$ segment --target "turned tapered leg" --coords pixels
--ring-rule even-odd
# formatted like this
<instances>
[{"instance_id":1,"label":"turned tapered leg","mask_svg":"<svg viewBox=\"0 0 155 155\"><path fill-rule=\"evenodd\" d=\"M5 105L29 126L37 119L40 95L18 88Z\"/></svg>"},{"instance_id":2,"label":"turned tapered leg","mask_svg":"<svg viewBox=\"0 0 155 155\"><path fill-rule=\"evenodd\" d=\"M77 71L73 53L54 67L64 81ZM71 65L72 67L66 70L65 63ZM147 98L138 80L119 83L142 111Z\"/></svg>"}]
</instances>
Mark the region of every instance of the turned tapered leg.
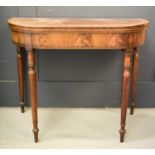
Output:
<instances>
[{"instance_id":1,"label":"turned tapered leg","mask_svg":"<svg viewBox=\"0 0 155 155\"><path fill-rule=\"evenodd\" d=\"M131 99L130 112L131 116L133 114L135 106L136 92L136 82L137 78L138 66L139 52L137 48L135 48L134 51L133 55L133 59L132 74L131 89Z\"/></svg>"},{"instance_id":2,"label":"turned tapered leg","mask_svg":"<svg viewBox=\"0 0 155 155\"><path fill-rule=\"evenodd\" d=\"M122 101L121 106L121 127L119 131L120 133L120 142L124 142L124 137L126 130L125 131L126 116L128 101L129 88L130 76L130 70L131 56L131 52L132 54L131 50L125 50L124 52L124 56L123 60L124 58L123 70L123 74L122 89L122 99L121 103Z\"/></svg>"},{"instance_id":3,"label":"turned tapered leg","mask_svg":"<svg viewBox=\"0 0 155 155\"><path fill-rule=\"evenodd\" d=\"M38 142L38 133L39 131L38 126L37 111L37 88L36 73L35 55L35 51L33 50L29 50L27 51L28 53L28 70L29 82L30 94L30 98L32 111L33 127L34 138L35 142Z\"/></svg>"},{"instance_id":4,"label":"turned tapered leg","mask_svg":"<svg viewBox=\"0 0 155 155\"><path fill-rule=\"evenodd\" d=\"M17 63L18 73L19 87L20 102L21 110L21 111L23 114L25 110L24 109L24 86L23 71L23 61L21 51L22 53L21 48L22 47L17 47Z\"/></svg>"}]
</instances>

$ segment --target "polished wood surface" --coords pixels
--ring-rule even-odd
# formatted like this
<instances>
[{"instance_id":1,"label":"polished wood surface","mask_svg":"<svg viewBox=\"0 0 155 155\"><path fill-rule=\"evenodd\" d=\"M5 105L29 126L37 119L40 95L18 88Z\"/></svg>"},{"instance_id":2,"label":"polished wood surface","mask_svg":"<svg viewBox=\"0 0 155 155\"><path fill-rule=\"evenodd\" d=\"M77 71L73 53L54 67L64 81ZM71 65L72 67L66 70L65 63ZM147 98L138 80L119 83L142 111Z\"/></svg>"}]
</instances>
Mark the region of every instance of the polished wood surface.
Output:
<instances>
[{"instance_id":1,"label":"polished wood surface","mask_svg":"<svg viewBox=\"0 0 155 155\"><path fill-rule=\"evenodd\" d=\"M18 72L19 86L19 91L20 99L21 111L23 114L25 110L24 109L24 84L23 69L23 62L22 55L22 51L20 47L17 47L17 62Z\"/></svg>"},{"instance_id":2,"label":"polished wood surface","mask_svg":"<svg viewBox=\"0 0 155 155\"><path fill-rule=\"evenodd\" d=\"M144 19L131 19L127 18L115 19L100 19L76 18L72 19L66 18L60 19L62 18L10 18L8 22L11 32L11 37L14 44L20 48L23 47L27 50L28 58L28 70L30 89L30 96L32 109L33 129L35 142L38 142L38 132L37 105L37 87L36 70L36 66L35 49L120 49L123 53L124 56L123 61L122 86L121 116L120 138L120 142L124 142L124 136L126 131L125 127L129 93L130 76L132 76L131 86L131 90L132 94L130 107L131 107L130 113L133 114L134 109L135 105L136 89L136 84L138 61L138 52L139 47L143 45L145 40L147 27L148 27L148 21ZM20 59L18 60L19 68L18 66L19 77L20 91L23 92L23 85L21 73L22 64ZM133 65L131 59L133 56ZM132 67L132 73L129 71ZM19 57L21 52L18 52ZM20 96L23 96L21 92Z\"/></svg>"},{"instance_id":3,"label":"polished wood surface","mask_svg":"<svg viewBox=\"0 0 155 155\"><path fill-rule=\"evenodd\" d=\"M89 28L115 28L113 29L120 28L133 28L146 27L146 26L148 23L148 21L144 19L139 18L135 19L125 18L103 18L12 18L8 20L8 23L11 25L28 28L50 28L50 29L54 27L55 28L59 28L59 27L63 28L67 28L67 27L71 28L71 27L75 28L79 28L84 27Z\"/></svg>"},{"instance_id":4,"label":"polished wood surface","mask_svg":"<svg viewBox=\"0 0 155 155\"><path fill-rule=\"evenodd\" d=\"M38 125L37 112L37 88L36 73L36 68L35 51L33 50L29 50L27 51L28 53L28 72L29 80L30 96L32 110L32 114L33 126L34 138L35 142L38 142L38 134L39 130L38 127L37 123Z\"/></svg>"},{"instance_id":5,"label":"polished wood surface","mask_svg":"<svg viewBox=\"0 0 155 155\"><path fill-rule=\"evenodd\" d=\"M143 45L145 36L145 29L147 28L148 22L143 19L66 19L32 18L12 18L8 20L10 26L12 34L12 40L16 45L24 47L30 47L40 49L49 49L53 48L58 49L79 49L77 48L84 49L101 49L105 48L112 49L118 49L123 48Z\"/></svg>"},{"instance_id":6,"label":"polished wood surface","mask_svg":"<svg viewBox=\"0 0 155 155\"><path fill-rule=\"evenodd\" d=\"M121 128L119 132L120 132L120 142L123 142L124 140L124 135L126 132L125 127L126 119L126 115L128 103L129 86L130 78L130 73L131 59L131 55L133 51L133 49L127 49L124 53L123 68L123 73L122 88L122 96L121 111Z\"/></svg>"},{"instance_id":7,"label":"polished wood surface","mask_svg":"<svg viewBox=\"0 0 155 155\"><path fill-rule=\"evenodd\" d=\"M134 111L136 99L136 83L138 71L138 65L139 53L139 49L138 48L134 48L133 59L132 75L131 86L131 99L130 112L131 116L132 115Z\"/></svg>"}]
</instances>

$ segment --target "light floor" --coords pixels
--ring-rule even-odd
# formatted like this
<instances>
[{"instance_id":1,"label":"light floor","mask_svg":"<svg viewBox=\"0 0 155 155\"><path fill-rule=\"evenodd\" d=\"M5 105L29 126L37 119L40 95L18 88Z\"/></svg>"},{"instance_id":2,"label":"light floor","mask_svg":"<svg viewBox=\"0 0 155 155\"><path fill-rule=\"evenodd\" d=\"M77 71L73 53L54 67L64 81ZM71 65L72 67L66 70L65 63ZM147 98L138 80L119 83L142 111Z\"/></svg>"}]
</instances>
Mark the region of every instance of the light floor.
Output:
<instances>
[{"instance_id":1,"label":"light floor","mask_svg":"<svg viewBox=\"0 0 155 155\"><path fill-rule=\"evenodd\" d=\"M120 127L120 109L114 108L95 108L39 108L38 112L39 120L39 143L35 144L33 141L32 127L31 112L30 108L25 110L27 111L22 115L19 108L0 108L0 148L155 148L155 109L136 109L134 116L129 115L129 109L128 111L126 127L127 131L124 144L119 142L119 135L118 131Z\"/></svg>"}]
</instances>

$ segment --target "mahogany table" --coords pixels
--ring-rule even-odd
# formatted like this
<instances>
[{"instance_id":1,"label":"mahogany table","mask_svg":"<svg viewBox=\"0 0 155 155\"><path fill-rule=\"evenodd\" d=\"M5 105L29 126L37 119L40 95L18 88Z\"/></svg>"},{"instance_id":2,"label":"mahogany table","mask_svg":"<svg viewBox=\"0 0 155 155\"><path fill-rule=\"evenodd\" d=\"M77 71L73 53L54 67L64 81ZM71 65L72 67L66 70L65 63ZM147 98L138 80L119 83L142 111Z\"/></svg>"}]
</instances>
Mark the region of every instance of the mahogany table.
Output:
<instances>
[{"instance_id":1,"label":"mahogany table","mask_svg":"<svg viewBox=\"0 0 155 155\"><path fill-rule=\"evenodd\" d=\"M34 138L35 142L38 142L38 136L39 128L38 130L37 107L37 92L36 69L36 64L35 49L100 49L120 49L123 53L123 62L122 85L122 91L121 112L120 137L120 142L124 142L126 116L128 101L129 88L130 78L130 73L132 77L131 80L131 95L130 114L133 114L134 109L135 105L136 89L136 85L137 71L139 52L139 47L143 45L145 38L146 34L146 30L148 26L148 21L144 19L91 19L85 18L81 19L77 18L72 19L64 18L10 18L8 22L11 32L12 41L17 47L17 56L18 70L19 84L21 107L21 111L24 112L24 102L23 61L21 51L22 46L26 49L28 57L28 71L29 79L30 97L32 110L33 128ZM133 59L133 63L131 65L131 58ZM132 69L131 74L130 71L131 67Z\"/></svg>"}]
</instances>

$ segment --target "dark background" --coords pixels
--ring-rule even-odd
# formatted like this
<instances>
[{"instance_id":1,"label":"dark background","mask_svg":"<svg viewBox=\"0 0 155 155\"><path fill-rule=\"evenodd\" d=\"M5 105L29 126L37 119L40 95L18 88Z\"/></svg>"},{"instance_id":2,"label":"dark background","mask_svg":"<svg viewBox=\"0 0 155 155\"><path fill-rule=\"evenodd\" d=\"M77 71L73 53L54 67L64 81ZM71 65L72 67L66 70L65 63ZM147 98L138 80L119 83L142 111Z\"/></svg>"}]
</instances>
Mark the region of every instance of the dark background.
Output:
<instances>
[{"instance_id":1,"label":"dark background","mask_svg":"<svg viewBox=\"0 0 155 155\"><path fill-rule=\"evenodd\" d=\"M39 106L73 107L119 107L121 99L121 84L122 62L122 53L119 51L107 51L103 52L95 50L92 51L88 50L83 51L77 50L64 50L49 50L52 52L42 51L39 50L37 54L38 60L37 64L38 72L38 102ZM137 88L137 99L136 107L155 107L155 7L88 7L12 7L0 7L0 106L19 106L18 85L16 63L16 47L12 44L9 30L7 23L8 18L13 17L73 17L114 18L124 18L128 17L133 18L145 18L150 21L149 28L145 44L141 49L140 54ZM28 93L26 93L26 100L27 100L26 104L29 106ZM26 71L26 61L25 63L25 73ZM27 77L25 77L25 82L27 82ZM24 56L26 59L26 55L24 52ZM26 92L27 92L28 88L26 88Z\"/></svg>"}]
</instances>

